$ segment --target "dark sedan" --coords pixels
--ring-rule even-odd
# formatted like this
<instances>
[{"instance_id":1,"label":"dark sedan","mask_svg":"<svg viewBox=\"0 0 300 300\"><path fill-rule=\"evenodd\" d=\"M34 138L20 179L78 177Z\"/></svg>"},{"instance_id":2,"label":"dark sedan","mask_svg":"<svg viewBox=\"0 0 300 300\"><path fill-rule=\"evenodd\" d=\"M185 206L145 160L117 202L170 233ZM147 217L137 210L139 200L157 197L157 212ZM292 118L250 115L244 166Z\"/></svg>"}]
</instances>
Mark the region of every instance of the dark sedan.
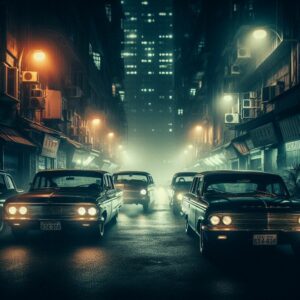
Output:
<instances>
[{"instance_id":1,"label":"dark sedan","mask_svg":"<svg viewBox=\"0 0 300 300\"><path fill-rule=\"evenodd\" d=\"M291 199L287 189L281 177L277 175L262 172L238 171L211 171L200 173L195 177L190 191L184 198L182 207L186 221L186 230L188 234L194 231L199 237L199 244L200 252L204 255L210 254L217 251L221 252L224 246L244 245L261 246L275 246L279 244L291 244L296 253L300 253L300 203Z\"/></svg>"},{"instance_id":2,"label":"dark sedan","mask_svg":"<svg viewBox=\"0 0 300 300\"><path fill-rule=\"evenodd\" d=\"M119 209L122 203L122 193L114 188L112 176L108 173L103 171L67 170L54 170L50 171L43 171L36 174L30 189L28 193L10 198L5 202L4 209L4 221L11 227L13 234L17 237L24 237L28 230L36 229L43 231L57 231L77 229L90 230L100 239L104 234L104 226L110 221L117 218Z\"/></svg>"},{"instance_id":3,"label":"dark sedan","mask_svg":"<svg viewBox=\"0 0 300 300\"><path fill-rule=\"evenodd\" d=\"M139 204L143 205L143 208L145 212L151 207L154 201L154 182L152 177L150 173L138 171L123 171L114 174L113 176L116 187L123 191L123 198L124 204Z\"/></svg>"},{"instance_id":4,"label":"dark sedan","mask_svg":"<svg viewBox=\"0 0 300 300\"><path fill-rule=\"evenodd\" d=\"M171 184L170 189L170 205L172 208L174 213L176 214L180 212L181 210L182 202L184 194L188 192L189 191L194 177L197 173L198 172L179 172L174 174Z\"/></svg>"}]
</instances>

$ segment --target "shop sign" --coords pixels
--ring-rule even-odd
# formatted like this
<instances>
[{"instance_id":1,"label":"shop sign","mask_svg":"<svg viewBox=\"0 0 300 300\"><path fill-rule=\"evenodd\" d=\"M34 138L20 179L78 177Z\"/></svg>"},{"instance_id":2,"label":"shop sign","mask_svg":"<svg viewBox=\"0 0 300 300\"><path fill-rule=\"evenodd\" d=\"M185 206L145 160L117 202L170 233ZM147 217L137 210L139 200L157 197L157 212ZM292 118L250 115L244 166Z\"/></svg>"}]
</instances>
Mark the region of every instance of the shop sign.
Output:
<instances>
[{"instance_id":1,"label":"shop sign","mask_svg":"<svg viewBox=\"0 0 300 300\"><path fill-rule=\"evenodd\" d=\"M273 124L271 123L269 123L265 125L257 128L251 131L250 133L252 141L253 141L254 147L259 147L276 144L278 142L277 139Z\"/></svg>"},{"instance_id":2,"label":"shop sign","mask_svg":"<svg viewBox=\"0 0 300 300\"><path fill-rule=\"evenodd\" d=\"M249 149L246 143L242 142L233 142L233 145L238 152L242 155L246 155L249 154Z\"/></svg>"},{"instance_id":3,"label":"shop sign","mask_svg":"<svg viewBox=\"0 0 300 300\"><path fill-rule=\"evenodd\" d=\"M57 157L58 147L59 149L59 144L60 140L50 135L46 134L45 134L42 151L41 155L46 157L55 158Z\"/></svg>"},{"instance_id":4,"label":"shop sign","mask_svg":"<svg viewBox=\"0 0 300 300\"><path fill-rule=\"evenodd\" d=\"M290 142L285 144L286 151L291 152L289 151L293 151L300 150L300 140L292 142Z\"/></svg>"}]
</instances>

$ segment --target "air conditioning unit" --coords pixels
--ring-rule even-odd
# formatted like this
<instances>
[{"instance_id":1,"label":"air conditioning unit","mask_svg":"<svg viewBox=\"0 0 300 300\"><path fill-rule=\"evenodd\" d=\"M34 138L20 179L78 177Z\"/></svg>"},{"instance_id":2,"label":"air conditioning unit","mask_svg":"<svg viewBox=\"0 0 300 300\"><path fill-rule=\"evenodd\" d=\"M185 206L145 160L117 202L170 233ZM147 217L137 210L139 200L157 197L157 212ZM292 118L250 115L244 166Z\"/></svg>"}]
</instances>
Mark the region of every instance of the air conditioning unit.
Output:
<instances>
[{"instance_id":1,"label":"air conditioning unit","mask_svg":"<svg viewBox=\"0 0 300 300\"><path fill-rule=\"evenodd\" d=\"M29 102L30 109L37 110L45 109L45 101L44 97L31 97L30 100L30 104Z\"/></svg>"},{"instance_id":2,"label":"air conditioning unit","mask_svg":"<svg viewBox=\"0 0 300 300\"><path fill-rule=\"evenodd\" d=\"M83 96L83 93L80 87L76 86L71 87L67 88L67 96L71 98L79 98Z\"/></svg>"},{"instance_id":3,"label":"air conditioning unit","mask_svg":"<svg viewBox=\"0 0 300 300\"><path fill-rule=\"evenodd\" d=\"M39 79L38 72L30 71L23 71L22 74L22 82L31 83L38 83L39 81Z\"/></svg>"},{"instance_id":4,"label":"air conditioning unit","mask_svg":"<svg viewBox=\"0 0 300 300\"><path fill-rule=\"evenodd\" d=\"M243 99L242 106L244 108L251 108L252 107L252 103L251 99Z\"/></svg>"},{"instance_id":5,"label":"air conditioning unit","mask_svg":"<svg viewBox=\"0 0 300 300\"><path fill-rule=\"evenodd\" d=\"M4 94L6 95L17 99L18 97L19 87L18 89L19 82L18 69L14 67L10 67L4 63L3 62L0 66L0 93Z\"/></svg>"},{"instance_id":6,"label":"air conditioning unit","mask_svg":"<svg viewBox=\"0 0 300 300\"><path fill-rule=\"evenodd\" d=\"M246 108L242 110L242 119L252 119L256 118L258 114L257 109L250 108Z\"/></svg>"},{"instance_id":7,"label":"air conditioning unit","mask_svg":"<svg viewBox=\"0 0 300 300\"><path fill-rule=\"evenodd\" d=\"M249 47L238 47L237 53L237 57L238 59L242 59L251 58L251 51Z\"/></svg>"},{"instance_id":8,"label":"air conditioning unit","mask_svg":"<svg viewBox=\"0 0 300 300\"><path fill-rule=\"evenodd\" d=\"M228 124L238 124L239 122L239 114L237 113L226 113L225 116L225 123Z\"/></svg>"},{"instance_id":9,"label":"air conditioning unit","mask_svg":"<svg viewBox=\"0 0 300 300\"><path fill-rule=\"evenodd\" d=\"M44 97L44 91L41 89L31 89L30 93L31 97L36 98L40 98Z\"/></svg>"},{"instance_id":10,"label":"air conditioning unit","mask_svg":"<svg viewBox=\"0 0 300 300\"><path fill-rule=\"evenodd\" d=\"M231 65L230 71L231 75L237 75L241 74L240 66L238 65Z\"/></svg>"}]
</instances>

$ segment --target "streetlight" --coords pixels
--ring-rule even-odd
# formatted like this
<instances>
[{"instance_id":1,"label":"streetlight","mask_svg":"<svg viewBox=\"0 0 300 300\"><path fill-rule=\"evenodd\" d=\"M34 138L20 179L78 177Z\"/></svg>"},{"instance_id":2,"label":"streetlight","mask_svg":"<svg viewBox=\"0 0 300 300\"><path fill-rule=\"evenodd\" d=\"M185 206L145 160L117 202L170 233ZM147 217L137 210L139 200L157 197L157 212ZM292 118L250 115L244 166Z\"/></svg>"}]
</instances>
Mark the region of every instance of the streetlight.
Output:
<instances>
[{"instance_id":1,"label":"streetlight","mask_svg":"<svg viewBox=\"0 0 300 300\"><path fill-rule=\"evenodd\" d=\"M44 51L40 50L35 50L32 55L32 56L34 60L35 61L40 63L41 62L45 61L46 59L46 55Z\"/></svg>"},{"instance_id":2,"label":"streetlight","mask_svg":"<svg viewBox=\"0 0 300 300\"><path fill-rule=\"evenodd\" d=\"M254 39L259 40L265 39L267 36L267 31L264 29L257 29L252 32L252 37L253 35Z\"/></svg>"},{"instance_id":3,"label":"streetlight","mask_svg":"<svg viewBox=\"0 0 300 300\"><path fill-rule=\"evenodd\" d=\"M109 134L108 132L108 138L110 139L114 138L115 134L114 136L114 132L110 132Z\"/></svg>"},{"instance_id":4,"label":"streetlight","mask_svg":"<svg viewBox=\"0 0 300 300\"><path fill-rule=\"evenodd\" d=\"M230 94L226 94L223 96L223 100L227 102L231 102L233 100L233 96Z\"/></svg>"},{"instance_id":5,"label":"streetlight","mask_svg":"<svg viewBox=\"0 0 300 300\"><path fill-rule=\"evenodd\" d=\"M92 125L95 127L99 126L101 123L101 119L97 118L96 118L92 120Z\"/></svg>"}]
</instances>

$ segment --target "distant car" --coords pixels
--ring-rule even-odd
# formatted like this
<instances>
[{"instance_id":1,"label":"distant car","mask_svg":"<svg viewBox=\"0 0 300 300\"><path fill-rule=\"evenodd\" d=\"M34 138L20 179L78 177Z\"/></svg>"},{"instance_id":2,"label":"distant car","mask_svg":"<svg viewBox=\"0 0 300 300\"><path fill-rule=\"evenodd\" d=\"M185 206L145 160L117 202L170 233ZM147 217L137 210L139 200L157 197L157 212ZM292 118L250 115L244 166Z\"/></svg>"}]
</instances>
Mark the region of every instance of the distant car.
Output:
<instances>
[{"instance_id":1,"label":"distant car","mask_svg":"<svg viewBox=\"0 0 300 300\"><path fill-rule=\"evenodd\" d=\"M178 213L181 212L182 201L183 199L184 194L188 192L189 191L194 177L197 173L198 172L178 172L173 176L170 188L170 205L172 208L174 213Z\"/></svg>"},{"instance_id":2,"label":"distant car","mask_svg":"<svg viewBox=\"0 0 300 300\"><path fill-rule=\"evenodd\" d=\"M122 193L114 188L114 184L111 174L103 171L71 170L47 170L36 174L29 192L21 195L10 198L5 202L4 209L4 221L11 227L13 234L17 237L24 237L28 230L56 231L79 230L77 229L87 230L94 233L98 238L102 238L104 234L104 227L108 222L117 218L120 206L122 205Z\"/></svg>"},{"instance_id":3,"label":"distant car","mask_svg":"<svg viewBox=\"0 0 300 300\"><path fill-rule=\"evenodd\" d=\"M182 208L186 221L186 233L195 232L199 237L200 254L208 255L217 251L222 252L224 246L245 245L258 247L263 246L274 246L287 243L291 244L295 252L300 254L300 203L291 198L281 176L261 172L239 171L210 171L197 174L194 179L190 192L184 198Z\"/></svg>"},{"instance_id":4,"label":"distant car","mask_svg":"<svg viewBox=\"0 0 300 300\"><path fill-rule=\"evenodd\" d=\"M18 190L14 181L11 175L10 175L6 172L0 170L0 233L4 228L3 211L3 207L6 200L8 198L23 192L22 190Z\"/></svg>"},{"instance_id":5,"label":"distant car","mask_svg":"<svg viewBox=\"0 0 300 300\"><path fill-rule=\"evenodd\" d=\"M143 205L144 211L148 211L149 207L151 207L154 202L154 182L152 177L149 173L145 172L137 171L125 171L119 172L113 175L115 186L123 191L123 198L124 204L139 204Z\"/></svg>"}]
</instances>

